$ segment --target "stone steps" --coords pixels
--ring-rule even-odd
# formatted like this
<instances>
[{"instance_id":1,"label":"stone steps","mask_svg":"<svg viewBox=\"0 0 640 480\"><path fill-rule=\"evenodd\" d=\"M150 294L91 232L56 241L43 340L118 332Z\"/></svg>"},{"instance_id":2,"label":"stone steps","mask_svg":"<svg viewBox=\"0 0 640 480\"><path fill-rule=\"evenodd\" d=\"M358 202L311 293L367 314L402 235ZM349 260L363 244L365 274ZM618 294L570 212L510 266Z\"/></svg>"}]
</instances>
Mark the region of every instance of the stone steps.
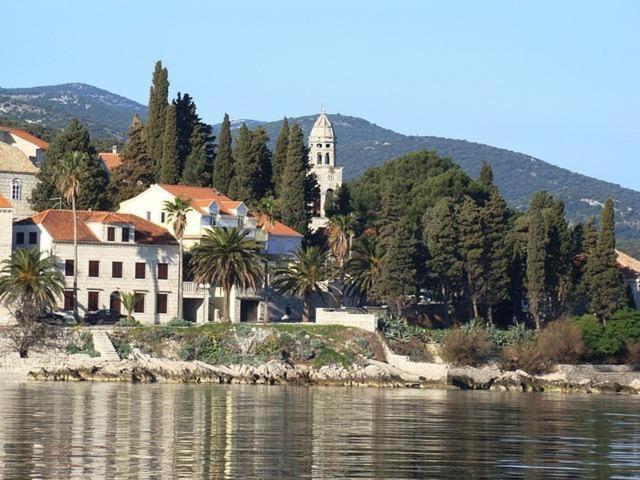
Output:
<instances>
[{"instance_id":1,"label":"stone steps","mask_svg":"<svg viewBox=\"0 0 640 480\"><path fill-rule=\"evenodd\" d=\"M105 360L112 360L116 361L121 360L113 345L108 335L105 331L92 331L93 342L95 350L100 353L101 358Z\"/></svg>"}]
</instances>

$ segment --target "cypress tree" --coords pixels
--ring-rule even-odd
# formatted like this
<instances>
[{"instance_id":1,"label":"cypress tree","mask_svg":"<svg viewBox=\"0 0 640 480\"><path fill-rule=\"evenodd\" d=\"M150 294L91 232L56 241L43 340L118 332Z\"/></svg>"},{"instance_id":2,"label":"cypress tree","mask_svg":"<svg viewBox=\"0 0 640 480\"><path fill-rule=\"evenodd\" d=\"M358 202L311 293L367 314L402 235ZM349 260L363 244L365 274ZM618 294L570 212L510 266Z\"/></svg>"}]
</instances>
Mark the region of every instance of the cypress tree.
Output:
<instances>
[{"instance_id":1,"label":"cypress tree","mask_svg":"<svg viewBox=\"0 0 640 480\"><path fill-rule=\"evenodd\" d=\"M213 173L213 187L224 194L228 194L230 185L234 175L234 162L232 154L232 139L229 116L225 113L221 127L217 152L215 159Z\"/></svg>"},{"instance_id":2,"label":"cypress tree","mask_svg":"<svg viewBox=\"0 0 640 480\"><path fill-rule=\"evenodd\" d=\"M114 201L116 205L125 200L134 197L146 189L153 181L153 163L148 152L148 146L146 140L145 128L137 114L133 120L128 132L128 138L121 155L122 163L113 170L110 181L110 196Z\"/></svg>"},{"instance_id":3,"label":"cypress tree","mask_svg":"<svg viewBox=\"0 0 640 480\"><path fill-rule=\"evenodd\" d=\"M583 226L582 241L582 252L587 255L589 255L597 245L598 237L596 227L596 221L595 217L591 217Z\"/></svg>"},{"instance_id":4,"label":"cypress tree","mask_svg":"<svg viewBox=\"0 0 640 480\"><path fill-rule=\"evenodd\" d=\"M196 122L193 126L191 135L189 139L188 154L184 163L184 168L181 175L181 183L189 185L202 186L212 186L214 143L215 138L211 126L204 123L196 116Z\"/></svg>"},{"instance_id":5,"label":"cypress tree","mask_svg":"<svg viewBox=\"0 0 640 480\"><path fill-rule=\"evenodd\" d=\"M527 249L526 275L527 281L527 297L530 311L534 319L536 325L536 329L540 330L542 319L546 311L546 304L547 292L545 280L545 263L547 238L542 213L540 210L534 210L531 214L529 223Z\"/></svg>"},{"instance_id":6,"label":"cypress tree","mask_svg":"<svg viewBox=\"0 0 640 480\"><path fill-rule=\"evenodd\" d=\"M228 195L232 198L248 202L250 198L253 199L253 184L257 172L252 163L251 154L251 148L252 134L244 122L239 129L236 137L233 151L234 165L234 176L229 188Z\"/></svg>"},{"instance_id":7,"label":"cypress tree","mask_svg":"<svg viewBox=\"0 0 640 480\"><path fill-rule=\"evenodd\" d=\"M286 163L289 132L289 126L286 116L283 120L281 129L274 148L272 163L272 188L274 193L278 198L281 194L282 188L281 182Z\"/></svg>"},{"instance_id":8,"label":"cypress tree","mask_svg":"<svg viewBox=\"0 0 640 480\"><path fill-rule=\"evenodd\" d=\"M478 305L485 293L485 276L487 272L487 267L485 251L485 240L480 209L471 197L465 196L460 207L458 218L459 222L460 250L465 272L467 294L471 304L470 313L475 318L479 317Z\"/></svg>"},{"instance_id":9,"label":"cypress tree","mask_svg":"<svg viewBox=\"0 0 640 480\"><path fill-rule=\"evenodd\" d=\"M309 166L307 159L302 130L296 123L291 128L288 143L286 163L282 179L282 193L280 205L282 222L301 233L306 233L311 216L309 197L314 189L313 184L308 178Z\"/></svg>"},{"instance_id":10,"label":"cypress tree","mask_svg":"<svg viewBox=\"0 0 640 480\"><path fill-rule=\"evenodd\" d=\"M36 177L38 182L29 201L32 208L36 211L54 208L61 204L69 208L56 184L57 163L68 153L78 152L86 154L86 159L81 176L81 184L76 203L77 209L87 209L100 210L110 207L106 193L108 182L108 175L101 166L96 152L92 145L88 129L74 118L65 129L54 138L46 152L44 161Z\"/></svg>"},{"instance_id":11,"label":"cypress tree","mask_svg":"<svg viewBox=\"0 0 640 480\"><path fill-rule=\"evenodd\" d=\"M389 185L383 193L381 204L381 211L378 224L378 246L383 256L394 241L394 233L401 219L402 213L400 197L398 193L398 185Z\"/></svg>"},{"instance_id":12,"label":"cypress tree","mask_svg":"<svg viewBox=\"0 0 640 480\"><path fill-rule=\"evenodd\" d=\"M165 113L168 106L168 93L169 85L167 69L162 67L162 62L157 60L152 78L152 84L150 88L147 122L147 142L149 150L149 154L154 164L154 176L159 179L163 154L164 131L166 123Z\"/></svg>"},{"instance_id":13,"label":"cypress tree","mask_svg":"<svg viewBox=\"0 0 640 480\"><path fill-rule=\"evenodd\" d=\"M267 146L269 139L265 130L261 127L257 127L252 133L250 155L252 162L256 170L256 177L253 185L254 191L254 196L256 201L261 199L272 193L271 189L272 181L272 160L271 153Z\"/></svg>"},{"instance_id":14,"label":"cypress tree","mask_svg":"<svg viewBox=\"0 0 640 480\"><path fill-rule=\"evenodd\" d=\"M176 109L175 105L169 105L166 110L166 123L164 133L162 152L162 160L159 181L160 183L171 184L177 183L179 176L180 155L178 149L178 135L176 119Z\"/></svg>"},{"instance_id":15,"label":"cypress tree","mask_svg":"<svg viewBox=\"0 0 640 480\"><path fill-rule=\"evenodd\" d=\"M593 250L588 260L586 277L589 305L590 310L594 313L605 323L612 314L627 304L626 294L621 273L617 267L617 254L615 250L615 236L614 205L612 199L607 199L601 216L600 233L597 245Z\"/></svg>"},{"instance_id":16,"label":"cypress tree","mask_svg":"<svg viewBox=\"0 0 640 480\"><path fill-rule=\"evenodd\" d=\"M196 113L196 107L192 97L186 92L183 96L179 91L176 98L172 103L175 107L176 116L177 144L180 159L179 168L179 173L181 177L186 160L191 150L191 140L194 129L200 120Z\"/></svg>"},{"instance_id":17,"label":"cypress tree","mask_svg":"<svg viewBox=\"0 0 640 480\"><path fill-rule=\"evenodd\" d=\"M479 179L478 178L479 183L486 187L494 187L493 180L493 173L490 164L485 161L483 161L482 167L480 172Z\"/></svg>"}]
</instances>

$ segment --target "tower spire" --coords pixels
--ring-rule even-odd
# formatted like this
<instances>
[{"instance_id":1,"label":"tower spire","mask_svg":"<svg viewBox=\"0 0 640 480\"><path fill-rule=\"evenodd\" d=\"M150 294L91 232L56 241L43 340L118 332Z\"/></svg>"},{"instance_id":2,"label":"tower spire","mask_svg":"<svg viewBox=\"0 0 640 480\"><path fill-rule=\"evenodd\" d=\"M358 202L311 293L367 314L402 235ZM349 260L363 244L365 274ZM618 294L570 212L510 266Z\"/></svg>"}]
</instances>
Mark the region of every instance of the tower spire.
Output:
<instances>
[{"instance_id":1,"label":"tower spire","mask_svg":"<svg viewBox=\"0 0 640 480\"><path fill-rule=\"evenodd\" d=\"M325 106L323 102L321 104L321 114L325 114Z\"/></svg>"}]
</instances>

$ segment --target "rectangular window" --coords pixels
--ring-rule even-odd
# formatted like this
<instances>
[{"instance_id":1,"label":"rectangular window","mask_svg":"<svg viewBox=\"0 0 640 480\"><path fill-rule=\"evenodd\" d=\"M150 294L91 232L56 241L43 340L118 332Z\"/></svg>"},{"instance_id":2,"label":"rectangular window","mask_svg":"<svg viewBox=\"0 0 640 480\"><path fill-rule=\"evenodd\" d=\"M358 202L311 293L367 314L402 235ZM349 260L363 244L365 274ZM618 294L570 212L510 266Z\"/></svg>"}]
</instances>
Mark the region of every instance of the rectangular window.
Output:
<instances>
[{"instance_id":1,"label":"rectangular window","mask_svg":"<svg viewBox=\"0 0 640 480\"><path fill-rule=\"evenodd\" d=\"M99 277L99 261L91 260L89 262L89 271L88 276L91 277Z\"/></svg>"},{"instance_id":2,"label":"rectangular window","mask_svg":"<svg viewBox=\"0 0 640 480\"><path fill-rule=\"evenodd\" d=\"M134 309L134 313L144 313L144 307L145 293L136 292L134 293L136 302L135 305Z\"/></svg>"},{"instance_id":3,"label":"rectangular window","mask_svg":"<svg viewBox=\"0 0 640 480\"><path fill-rule=\"evenodd\" d=\"M122 230L122 242L129 242L130 230L128 227L123 227Z\"/></svg>"},{"instance_id":4,"label":"rectangular window","mask_svg":"<svg viewBox=\"0 0 640 480\"><path fill-rule=\"evenodd\" d=\"M113 262L112 263L112 278L122 278L123 267L123 263L119 261L115 261Z\"/></svg>"},{"instance_id":5,"label":"rectangular window","mask_svg":"<svg viewBox=\"0 0 640 480\"><path fill-rule=\"evenodd\" d=\"M28 237L30 246L31 245L33 245L37 243L37 232L29 232L29 237Z\"/></svg>"},{"instance_id":6,"label":"rectangular window","mask_svg":"<svg viewBox=\"0 0 640 480\"><path fill-rule=\"evenodd\" d=\"M64 293L64 310L73 310L73 301L74 297L73 292L72 290L65 290Z\"/></svg>"},{"instance_id":7,"label":"rectangular window","mask_svg":"<svg viewBox=\"0 0 640 480\"><path fill-rule=\"evenodd\" d=\"M166 215L164 211L162 211L160 217L161 223L163 223L164 225L165 221Z\"/></svg>"},{"instance_id":8,"label":"rectangular window","mask_svg":"<svg viewBox=\"0 0 640 480\"><path fill-rule=\"evenodd\" d=\"M65 262L65 276L73 276L74 274L74 260L66 259Z\"/></svg>"},{"instance_id":9,"label":"rectangular window","mask_svg":"<svg viewBox=\"0 0 640 480\"><path fill-rule=\"evenodd\" d=\"M167 299L168 295L166 294L161 293L157 294L156 304L157 312L159 314L166 314L167 312Z\"/></svg>"},{"instance_id":10,"label":"rectangular window","mask_svg":"<svg viewBox=\"0 0 640 480\"><path fill-rule=\"evenodd\" d=\"M135 278L138 279L144 279L145 277L145 263L141 262L136 262L135 267Z\"/></svg>"},{"instance_id":11,"label":"rectangular window","mask_svg":"<svg viewBox=\"0 0 640 480\"><path fill-rule=\"evenodd\" d=\"M88 311L95 311L99 309L99 292L95 291L89 291L88 294Z\"/></svg>"},{"instance_id":12,"label":"rectangular window","mask_svg":"<svg viewBox=\"0 0 640 480\"><path fill-rule=\"evenodd\" d=\"M158 263L158 279L162 279L164 280L168 279L168 264L166 263Z\"/></svg>"},{"instance_id":13,"label":"rectangular window","mask_svg":"<svg viewBox=\"0 0 640 480\"><path fill-rule=\"evenodd\" d=\"M145 214L145 219L148 221L152 220L151 219L151 213L150 211L146 211Z\"/></svg>"},{"instance_id":14,"label":"rectangular window","mask_svg":"<svg viewBox=\"0 0 640 480\"><path fill-rule=\"evenodd\" d=\"M17 232L16 235L16 244L23 245L24 243L25 237L24 232Z\"/></svg>"},{"instance_id":15,"label":"rectangular window","mask_svg":"<svg viewBox=\"0 0 640 480\"><path fill-rule=\"evenodd\" d=\"M115 242L115 227L108 227L107 230L107 241L113 242L114 240Z\"/></svg>"}]
</instances>

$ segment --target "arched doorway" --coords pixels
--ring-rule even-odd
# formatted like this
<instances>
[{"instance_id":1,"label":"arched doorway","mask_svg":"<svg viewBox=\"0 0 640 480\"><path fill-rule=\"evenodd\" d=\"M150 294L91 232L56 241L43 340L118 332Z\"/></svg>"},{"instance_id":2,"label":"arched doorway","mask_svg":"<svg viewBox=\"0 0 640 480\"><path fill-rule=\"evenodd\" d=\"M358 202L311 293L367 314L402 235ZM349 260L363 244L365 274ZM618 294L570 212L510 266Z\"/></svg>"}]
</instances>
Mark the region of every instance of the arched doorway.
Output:
<instances>
[{"instance_id":1,"label":"arched doorway","mask_svg":"<svg viewBox=\"0 0 640 480\"><path fill-rule=\"evenodd\" d=\"M115 291L111 293L110 298L109 308L112 310L116 311L121 314L121 304L120 293L116 291Z\"/></svg>"}]
</instances>

